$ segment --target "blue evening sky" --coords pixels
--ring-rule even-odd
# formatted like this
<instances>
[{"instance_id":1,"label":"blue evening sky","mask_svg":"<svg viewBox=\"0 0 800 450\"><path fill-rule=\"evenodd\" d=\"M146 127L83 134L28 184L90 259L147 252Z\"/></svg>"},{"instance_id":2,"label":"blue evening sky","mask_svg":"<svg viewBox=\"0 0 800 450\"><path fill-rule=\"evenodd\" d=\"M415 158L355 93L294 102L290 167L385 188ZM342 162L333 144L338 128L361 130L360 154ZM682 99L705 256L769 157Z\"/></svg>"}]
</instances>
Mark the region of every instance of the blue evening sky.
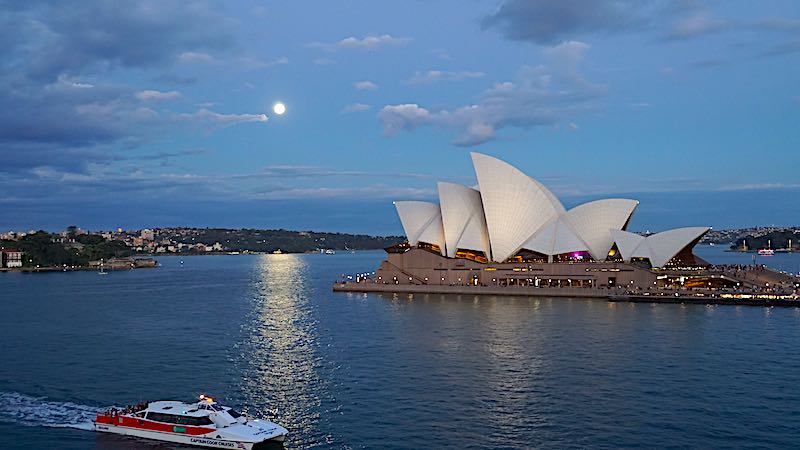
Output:
<instances>
[{"instance_id":1,"label":"blue evening sky","mask_svg":"<svg viewBox=\"0 0 800 450\"><path fill-rule=\"evenodd\" d=\"M476 184L468 152L479 151L507 160L552 189L568 206L600 197L626 197L641 200L631 228L657 230L677 226L708 225L717 228L763 225L800 225L800 5L797 1L581 0L269 2L101 1L76 2L0 2L0 230L41 228L59 230L73 223L87 229L168 226L211 226L306 229L377 234L402 233L391 200L436 199L436 180ZM287 113L278 117L271 108L278 101L286 103Z\"/></svg>"}]
</instances>

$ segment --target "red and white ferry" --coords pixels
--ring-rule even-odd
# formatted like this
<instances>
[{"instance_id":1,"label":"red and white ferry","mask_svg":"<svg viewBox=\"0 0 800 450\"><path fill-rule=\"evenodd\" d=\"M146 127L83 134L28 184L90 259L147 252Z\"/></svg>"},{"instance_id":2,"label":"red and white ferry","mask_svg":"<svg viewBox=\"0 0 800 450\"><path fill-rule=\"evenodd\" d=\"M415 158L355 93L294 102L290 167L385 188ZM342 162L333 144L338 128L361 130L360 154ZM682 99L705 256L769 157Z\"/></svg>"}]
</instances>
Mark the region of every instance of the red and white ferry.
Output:
<instances>
[{"instance_id":1,"label":"red and white ferry","mask_svg":"<svg viewBox=\"0 0 800 450\"><path fill-rule=\"evenodd\" d=\"M220 405L210 397L201 395L197 403L186 403L178 401L159 401L143 403L122 409L111 408L110 410L97 414L95 422L96 431L107 432L204 447L242 449L251 450L268 441L283 441L288 431L284 428L270 421L250 418L229 407Z\"/></svg>"}]
</instances>

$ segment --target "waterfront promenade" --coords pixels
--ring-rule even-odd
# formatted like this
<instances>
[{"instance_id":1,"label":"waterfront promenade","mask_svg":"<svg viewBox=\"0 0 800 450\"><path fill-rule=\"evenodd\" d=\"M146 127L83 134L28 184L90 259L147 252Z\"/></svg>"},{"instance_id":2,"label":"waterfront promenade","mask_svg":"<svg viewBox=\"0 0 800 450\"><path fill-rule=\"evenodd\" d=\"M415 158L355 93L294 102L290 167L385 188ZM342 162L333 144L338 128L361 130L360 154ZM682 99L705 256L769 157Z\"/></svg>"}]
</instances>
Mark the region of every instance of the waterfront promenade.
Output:
<instances>
[{"instance_id":1,"label":"waterfront promenade","mask_svg":"<svg viewBox=\"0 0 800 450\"><path fill-rule=\"evenodd\" d=\"M570 298L593 298L606 299L613 302L658 303L679 303L760 306L779 306L800 307L800 292L796 291L788 294L760 293L752 293L730 290L712 290L704 289L684 290L664 289L640 292L621 289L595 288L573 288L569 287L555 288L550 287L536 288L528 286L470 286L387 284L361 281L363 282L338 282L333 285L333 292L399 294L509 296Z\"/></svg>"},{"instance_id":2,"label":"waterfront promenade","mask_svg":"<svg viewBox=\"0 0 800 450\"><path fill-rule=\"evenodd\" d=\"M772 269L762 265L752 266L730 264L710 265L700 273L710 280L722 277L737 283L738 287L663 287L631 288L619 285L615 287L591 286L578 287L566 286L561 287L524 285L511 285L431 284L418 280L407 283L388 283L369 277L357 277L352 281L335 282L331 289L335 292L404 294L444 294L467 295L585 298L598 298L618 302L719 304L763 306L800 306L800 277ZM676 275L665 270L664 275Z\"/></svg>"}]
</instances>

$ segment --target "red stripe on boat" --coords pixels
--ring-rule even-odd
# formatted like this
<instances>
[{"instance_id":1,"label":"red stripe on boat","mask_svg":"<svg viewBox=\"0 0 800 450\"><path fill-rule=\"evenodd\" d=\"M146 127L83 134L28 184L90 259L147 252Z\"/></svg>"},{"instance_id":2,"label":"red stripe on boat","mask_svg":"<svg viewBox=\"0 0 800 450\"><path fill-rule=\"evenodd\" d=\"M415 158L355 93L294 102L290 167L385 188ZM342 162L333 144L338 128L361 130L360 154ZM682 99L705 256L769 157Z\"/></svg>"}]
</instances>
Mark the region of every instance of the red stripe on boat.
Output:
<instances>
[{"instance_id":1,"label":"red stripe on boat","mask_svg":"<svg viewBox=\"0 0 800 450\"><path fill-rule=\"evenodd\" d=\"M99 413L96 417L96 422L102 424L126 427L145 430L195 436L210 433L217 430L211 428L201 427L186 425L161 423L139 418L130 417L122 415L113 416Z\"/></svg>"}]
</instances>

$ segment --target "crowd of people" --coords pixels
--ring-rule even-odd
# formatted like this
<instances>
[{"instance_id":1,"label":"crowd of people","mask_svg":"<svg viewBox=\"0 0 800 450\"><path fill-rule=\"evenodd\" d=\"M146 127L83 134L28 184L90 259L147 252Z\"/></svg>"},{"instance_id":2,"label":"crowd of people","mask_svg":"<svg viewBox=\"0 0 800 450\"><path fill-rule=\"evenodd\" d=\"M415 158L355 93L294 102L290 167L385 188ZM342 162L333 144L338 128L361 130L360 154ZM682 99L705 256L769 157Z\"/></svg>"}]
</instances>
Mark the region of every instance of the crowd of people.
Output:
<instances>
[{"instance_id":1,"label":"crowd of people","mask_svg":"<svg viewBox=\"0 0 800 450\"><path fill-rule=\"evenodd\" d=\"M106 414L112 416L127 415L134 414L143 410L148 407L148 402L141 402L134 405L129 405L122 408L112 407L108 410L107 410Z\"/></svg>"}]
</instances>

